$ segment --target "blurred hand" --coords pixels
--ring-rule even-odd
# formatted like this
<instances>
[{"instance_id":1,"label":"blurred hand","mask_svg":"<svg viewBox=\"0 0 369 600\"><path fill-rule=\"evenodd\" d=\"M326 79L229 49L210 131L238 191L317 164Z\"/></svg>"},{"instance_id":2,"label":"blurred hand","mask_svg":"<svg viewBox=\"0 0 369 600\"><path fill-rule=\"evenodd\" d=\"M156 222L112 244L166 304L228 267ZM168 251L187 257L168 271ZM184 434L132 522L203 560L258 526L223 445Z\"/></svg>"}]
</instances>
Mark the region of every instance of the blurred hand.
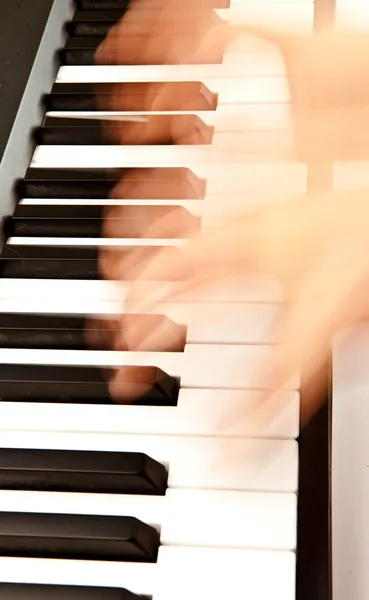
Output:
<instances>
[{"instance_id":1,"label":"blurred hand","mask_svg":"<svg viewBox=\"0 0 369 600\"><path fill-rule=\"evenodd\" d=\"M133 251L130 257L131 265L140 265L140 273L132 287L126 306L126 313L147 314L155 312L156 302L182 298L188 291L214 280L224 280L237 273L258 273L275 275L283 285L287 306L276 325L281 343L276 349L275 361L271 375L268 396L280 388L304 366L312 399L320 385L319 372L327 357L332 337L337 330L356 323L367 317L369 309L369 213L368 190L358 190L353 192L338 193L307 199L299 199L268 207L217 228L202 231L175 254L167 249L161 250L150 260ZM144 349L155 346L155 334L159 349L166 335L160 325L148 334L146 325L135 317L130 328L126 318L126 342L131 349ZM163 280L177 280L180 269L186 272L186 278L175 284L172 293L154 300L140 296L140 286L144 280L153 280L159 274ZM116 274L120 260L112 266Z\"/></svg>"},{"instance_id":2,"label":"blurred hand","mask_svg":"<svg viewBox=\"0 0 369 600\"><path fill-rule=\"evenodd\" d=\"M216 57L222 57L228 46L238 38L238 46L247 51L253 38L258 38L280 51L283 57L289 84L292 106L292 119L295 145L291 158L308 162L326 160L362 159L369 157L369 131L363 125L369 118L369 33L362 31L323 30L312 35L295 35L269 30L249 23L229 24L213 16L200 5L197 30L188 37L183 30L172 37L168 29L167 22L174 0L167 0L157 14L153 10L150 18L142 20L141 8L134 6L111 32L98 51L97 60L106 60L110 55L114 64L129 64L131 50L127 40L134 22L142 43L138 55L140 64L173 64L197 62L210 62ZM149 110L162 110L167 102L167 84L161 84L155 97L151 97ZM178 97L178 111L186 104L186 99ZM166 43L161 44L157 39L168 35ZM180 26L179 18L172 27ZM149 143L156 143L151 134ZM150 127L150 121L143 128Z\"/></svg>"},{"instance_id":3,"label":"blurred hand","mask_svg":"<svg viewBox=\"0 0 369 600\"><path fill-rule=\"evenodd\" d=\"M291 96L292 120L295 142L294 158L302 161L318 163L322 160L356 160L369 157L369 133L362 123L367 121L369 113L369 32L326 29L316 32L312 35L296 35L269 30L262 27L242 23L232 26L214 26L204 38L199 53L220 48L224 51L228 44L240 36L254 36L268 43L281 52L283 57ZM249 39L244 37L245 50Z\"/></svg>"}]
</instances>

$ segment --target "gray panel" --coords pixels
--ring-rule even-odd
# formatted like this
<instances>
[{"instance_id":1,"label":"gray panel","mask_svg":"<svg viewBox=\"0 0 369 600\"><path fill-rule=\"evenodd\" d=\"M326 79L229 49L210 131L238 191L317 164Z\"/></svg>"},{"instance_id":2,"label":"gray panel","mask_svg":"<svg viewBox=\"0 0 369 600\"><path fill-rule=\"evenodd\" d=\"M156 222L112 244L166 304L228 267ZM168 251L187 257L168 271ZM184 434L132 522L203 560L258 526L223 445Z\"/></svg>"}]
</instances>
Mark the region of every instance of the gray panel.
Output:
<instances>
[{"instance_id":1,"label":"gray panel","mask_svg":"<svg viewBox=\"0 0 369 600\"><path fill-rule=\"evenodd\" d=\"M49 92L56 77L58 67L54 59L55 51L64 44L63 24L71 17L74 11L72 0L55 0L34 62L34 64L6 147L0 167L0 218L13 212L14 200L14 183L18 178L22 178L31 161L32 151L31 133L33 128L41 123L44 112L40 100L43 94Z\"/></svg>"}]
</instances>

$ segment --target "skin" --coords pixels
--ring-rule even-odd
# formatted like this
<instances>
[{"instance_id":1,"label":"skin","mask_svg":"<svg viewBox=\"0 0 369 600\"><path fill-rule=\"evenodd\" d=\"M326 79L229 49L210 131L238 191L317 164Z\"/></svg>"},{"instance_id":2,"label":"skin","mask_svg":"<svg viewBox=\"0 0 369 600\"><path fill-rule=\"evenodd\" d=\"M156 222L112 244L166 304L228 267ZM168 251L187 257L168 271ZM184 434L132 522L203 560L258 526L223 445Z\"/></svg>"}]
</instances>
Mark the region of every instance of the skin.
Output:
<instances>
[{"instance_id":1,"label":"skin","mask_svg":"<svg viewBox=\"0 0 369 600\"><path fill-rule=\"evenodd\" d=\"M256 418L269 418L273 411L273 393L304 366L310 397L304 420L309 419L318 407L317 400L322 382L321 373L328 356L332 338L336 332L368 318L369 302L369 189L357 189L341 192L314 193L308 198L291 198L246 214L235 220L223 222L220 226L194 234L188 229L190 239L179 254L167 249L158 252L149 260L138 250L132 252L124 266L119 258L104 269L104 276L110 278L124 277L135 279L125 307L126 313L153 313L157 302L177 298L209 281L225 282L226 278L239 273L266 273L275 276L282 284L286 303L275 326L281 343L276 347L274 365L270 375L270 391L266 393ZM369 53L369 33L325 30L313 36L284 35L248 25L233 27L216 24L204 31L199 45L191 49L192 55L222 50L241 33L256 37L275 47L283 56L289 81L292 103L291 116L294 144L289 160L299 160L318 165L337 160L367 160L369 153L368 129L363 126L369 113L369 72L366 64ZM130 325L125 314L126 340L131 349L144 349L165 339L160 324L149 331L137 319ZM158 298L150 299L140 293L142 283L160 275L166 278L174 277L180 267L188 278L173 285L171 291ZM153 237L169 230L176 217L174 213L150 226L142 237ZM161 29L160 18L154 29L146 28L146 55ZM132 197L144 195L149 182L142 181L136 184ZM165 94L164 84L152 106L159 110ZM187 62L188 47L176 61L169 51L168 62ZM124 384L124 374L118 373L112 384L112 390ZM124 18L116 31L118 42L126 27ZM139 19L138 9L133 8L130 19ZM171 131L175 143L181 141ZM155 142L147 132L149 143ZM125 60L121 54L116 60Z\"/></svg>"}]
</instances>

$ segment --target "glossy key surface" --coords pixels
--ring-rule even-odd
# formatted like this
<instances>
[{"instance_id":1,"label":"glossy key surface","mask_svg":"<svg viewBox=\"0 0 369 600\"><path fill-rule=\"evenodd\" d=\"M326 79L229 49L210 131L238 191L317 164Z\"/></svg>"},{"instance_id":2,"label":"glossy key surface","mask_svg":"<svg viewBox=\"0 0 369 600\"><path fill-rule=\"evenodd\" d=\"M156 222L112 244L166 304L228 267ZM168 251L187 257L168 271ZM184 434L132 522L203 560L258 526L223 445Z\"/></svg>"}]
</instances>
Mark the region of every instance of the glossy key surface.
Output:
<instances>
[{"instance_id":1,"label":"glossy key surface","mask_svg":"<svg viewBox=\"0 0 369 600\"><path fill-rule=\"evenodd\" d=\"M135 453L101 452L18 449L2 448L0 452L0 489L53 491L66 492L82 492L120 494L165 494L167 475L165 467L145 454Z\"/></svg>"},{"instance_id":2,"label":"glossy key surface","mask_svg":"<svg viewBox=\"0 0 369 600\"><path fill-rule=\"evenodd\" d=\"M124 589L117 588L62 585L53 585L5 583L0 583L0 597L4 600L101 600L144 600L140 597Z\"/></svg>"},{"instance_id":3,"label":"glossy key surface","mask_svg":"<svg viewBox=\"0 0 369 600\"><path fill-rule=\"evenodd\" d=\"M0 512L0 555L5 556L16 556L31 557L121 561L123 560L155 562L158 549L158 536L156 530L134 518L90 515L50 514Z\"/></svg>"}]
</instances>

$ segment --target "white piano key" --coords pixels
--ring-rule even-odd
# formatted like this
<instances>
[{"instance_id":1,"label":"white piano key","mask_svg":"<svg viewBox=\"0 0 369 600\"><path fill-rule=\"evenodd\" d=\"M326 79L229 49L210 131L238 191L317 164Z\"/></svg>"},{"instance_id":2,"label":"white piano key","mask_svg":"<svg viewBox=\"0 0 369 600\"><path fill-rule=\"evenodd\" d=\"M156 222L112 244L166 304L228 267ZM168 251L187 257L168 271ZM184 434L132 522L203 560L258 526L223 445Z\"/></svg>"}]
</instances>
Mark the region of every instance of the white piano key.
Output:
<instances>
[{"instance_id":1,"label":"white piano key","mask_svg":"<svg viewBox=\"0 0 369 600\"><path fill-rule=\"evenodd\" d=\"M56 83L106 83L139 82L186 81L201 81L208 87L211 92L219 94L219 100L220 104L271 103L291 103L291 98L287 78L282 76L256 77L248 77L242 78L238 75L223 77L210 77L207 71L200 78L200 68L206 70L207 66L200 66L192 65L188 66L174 65L152 67L148 66L137 66L131 67L122 65L113 67L89 66L80 67L74 66L63 66L59 68Z\"/></svg>"},{"instance_id":2,"label":"white piano key","mask_svg":"<svg viewBox=\"0 0 369 600\"><path fill-rule=\"evenodd\" d=\"M266 138L260 138L258 146L254 150L248 143L244 152L242 145L232 145L232 134L226 134L221 147L217 147L216 138L212 145L187 146L177 145L170 146L162 145L109 146L77 145L41 145L36 147L32 158L31 167L38 168L125 168L142 166L149 167L187 167L193 170L197 176L208 179L217 180L219 165L223 165L228 170L228 164L239 166L248 161L256 160L265 162L272 161L280 163L292 156L288 151L289 143L289 137L282 134L281 143L275 140L276 144L268 151L267 144L263 150L262 145Z\"/></svg>"},{"instance_id":3,"label":"white piano key","mask_svg":"<svg viewBox=\"0 0 369 600\"><path fill-rule=\"evenodd\" d=\"M295 557L281 552L275 552L275 557L269 555L268 560L264 553L248 555L229 551L214 550L212 555L204 549L195 550L191 548L176 549L173 553L171 548L163 547L159 552L159 560L158 567L162 576L158 578L159 589L154 594L154 600L172 600L175 596L176 600L199 600L205 598L212 598L212 600L223 600L228 597L252 598L254 600L263 600L267 598L271 600L293 600L295 592ZM182 565L182 569L174 568L179 561ZM165 580L165 573L170 573L169 579ZM267 580L272 577L266 584L262 579ZM271 586L272 581L275 587Z\"/></svg>"},{"instance_id":4,"label":"white piano key","mask_svg":"<svg viewBox=\"0 0 369 600\"><path fill-rule=\"evenodd\" d=\"M234 131L219 131L215 128L211 143L198 146L171 146L180 149L178 153L180 159L189 163L196 162L202 163L207 161L216 162L222 161L227 162L231 161L236 162L241 159L246 162L247 160L274 161L292 160L294 155L294 142L292 129L288 130L268 131L237 131L237 119L234 119L233 124ZM175 152L172 159L176 160L176 154ZM159 151L160 157L165 152ZM132 146L136 148L143 146ZM105 146L104 151L109 147ZM158 146L154 146L156 151ZM123 148L121 152L125 152ZM246 128L246 121L244 124Z\"/></svg>"},{"instance_id":5,"label":"white piano key","mask_svg":"<svg viewBox=\"0 0 369 600\"><path fill-rule=\"evenodd\" d=\"M240 196L235 193L229 196L209 194L200 200L175 200L117 199L108 200L102 199L58 199L54 201L45 199L23 199L18 204L30 206L48 206L51 214L53 206L91 206L102 205L106 207L122 206L128 209L138 206L150 207L157 206L163 206L167 208L173 208L180 207L184 209L191 215L201 218L201 227L206 228L221 226L227 220L246 215L274 202L279 202L287 197L282 195L281 190L272 189L269 194ZM295 193L305 197L302 178L299 192ZM13 237L8 239L7 243L14 239Z\"/></svg>"},{"instance_id":6,"label":"white piano key","mask_svg":"<svg viewBox=\"0 0 369 600\"><path fill-rule=\"evenodd\" d=\"M2 580L17 583L31 583L60 584L127 588L134 593L152 595L154 600L203 600L208 597L214 600L223 600L228 597L251 598L255 600L295 600L295 553L289 552L172 547L161 546L159 552L157 564L108 562L104 561L84 561L11 558L0 557L0 573Z\"/></svg>"},{"instance_id":7,"label":"white piano key","mask_svg":"<svg viewBox=\"0 0 369 600\"><path fill-rule=\"evenodd\" d=\"M169 488L164 496L117 495L10 491L0 491L0 511L59 514L79 514L125 516L134 517L160 530L160 544L167 546L176 546L205 547L237 549L246 548L274 550L296 550L296 513L297 503L295 494L221 491L215 490L174 490Z\"/></svg>"},{"instance_id":8,"label":"white piano key","mask_svg":"<svg viewBox=\"0 0 369 600\"><path fill-rule=\"evenodd\" d=\"M32 431L0 431L0 441L3 448L9 447L116 451L121 452L141 452L168 466L168 485L172 488L180 488L270 492L296 492L298 484L298 445L296 441L286 440L205 437L162 435L96 434Z\"/></svg>"},{"instance_id":9,"label":"white piano key","mask_svg":"<svg viewBox=\"0 0 369 600\"><path fill-rule=\"evenodd\" d=\"M1 430L50 431L90 432L187 436L203 436L253 438L296 439L299 434L299 419L300 405L298 392L288 391L277 392L273 395L272 404L266 420L255 418L255 411L260 405L262 393L252 390L180 389L177 407L129 405L78 405L43 403L0 402L0 418Z\"/></svg>"},{"instance_id":10,"label":"white piano key","mask_svg":"<svg viewBox=\"0 0 369 600\"><path fill-rule=\"evenodd\" d=\"M170 239L158 238L80 238L46 237L13 236L7 239L7 245L38 246L76 246L81 247L85 246L90 247L124 247L128 248L143 247L182 247L189 239L168 238Z\"/></svg>"},{"instance_id":11,"label":"white piano key","mask_svg":"<svg viewBox=\"0 0 369 600\"><path fill-rule=\"evenodd\" d=\"M214 67L206 71L206 77L214 77L223 76L224 70L228 77L236 76L244 78L249 77L276 76L286 77L287 75L285 64L283 57L280 53L274 50L260 51L245 51L243 46L246 43L241 40L237 43L233 42L232 49L225 53L223 57L222 63L211 66ZM200 73L200 79L204 76L205 71Z\"/></svg>"},{"instance_id":12,"label":"white piano key","mask_svg":"<svg viewBox=\"0 0 369 600\"><path fill-rule=\"evenodd\" d=\"M233 345L187 344L183 353L174 352L114 351L103 351L24 349L0 348L0 364L59 365L93 366L102 367L141 366L154 366L159 368L169 375L180 378L182 387L245 389L268 389L271 383L270 378L275 358L275 351L272 346L260 345ZM294 376L284 384L284 389L295 390L299 388L299 376Z\"/></svg>"},{"instance_id":13,"label":"white piano key","mask_svg":"<svg viewBox=\"0 0 369 600\"><path fill-rule=\"evenodd\" d=\"M67 280L20 279L0 278L0 299L15 301L27 301L32 299L53 302L62 298L66 304L82 302L120 302L122 307L127 295L132 288L132 282L83 280L79 281ZM275 277L258 275L250 275L231 278L205 284L196 289L188 291L180 297L181 302L278 302L284 299L283 289L279 281ZM144 297L156 303L162 301L165 294L175 291L176 287L171 283L167 282L147 281L136 287L136 294L130 298L140 300Z\"/></svg>"},{"instance_id":14,"label":"white piano key","mask_svg":"<svg viewBox=\"0 0 369 600\"><path fill-rule=\"evenodd\" d=\"M216 131L271 131L288 129L291 125L291 106L289 103L267 104L237 104L231 105L218 102L216 110L208 111L190 111L206 124L215 127ZM137 119L137 118L146 120L148 116L159 115L179 115L188 114L188 111L143 111L139 113L132 111L50 111L46 113L46 117L65 118L90 118L107 120L116 119L126 120L130 118Z\"/></svg>"},{"instance_id":15,"label":"white piano key","mask_svg":"<svg viewBox=\"0 0 369 600\"><path fill-rule=\"evenodd\" d=\"M280 306L276 304L272 305L264 304L260 305L242 304L237 305L221 304L208 305L188 304L179 305L174 303L168 304L163 303L155 308L155 313L165 315L177 322L187 325L187 333L186 337L187 343L215 343L219 344L226 343L234 344L241 343L247 343L260 344L277 342L276 334L273 330L273 326L280 311Z\"/></svg>"},{"instance_id":16,"label":"white piano key","mask_svg":"<svg viewBox=\"0 0 369 600\"><path fill-rule=\"evenodd\" d=\"M183 208L195 217L201 217L203 226L208 227L223 223L225 218L246 214L251 211L255 210L266 204L281 200L278 196L271 194L269 196L259 197L255 195L246 197L242 196L232 195L230 198L223 195L218 196L210 194L200 201L196 199L183 200L131 199L55 199L55 201L44 199L32 199L34 198L20 200L19 204L30 206L49 206L51 215L53 206L91 206L102 205L106 207L121 206L129 207L140 206L150 207L157 206L162 206L172 208L180 207Z\"/></svg>"}]
</instances>

